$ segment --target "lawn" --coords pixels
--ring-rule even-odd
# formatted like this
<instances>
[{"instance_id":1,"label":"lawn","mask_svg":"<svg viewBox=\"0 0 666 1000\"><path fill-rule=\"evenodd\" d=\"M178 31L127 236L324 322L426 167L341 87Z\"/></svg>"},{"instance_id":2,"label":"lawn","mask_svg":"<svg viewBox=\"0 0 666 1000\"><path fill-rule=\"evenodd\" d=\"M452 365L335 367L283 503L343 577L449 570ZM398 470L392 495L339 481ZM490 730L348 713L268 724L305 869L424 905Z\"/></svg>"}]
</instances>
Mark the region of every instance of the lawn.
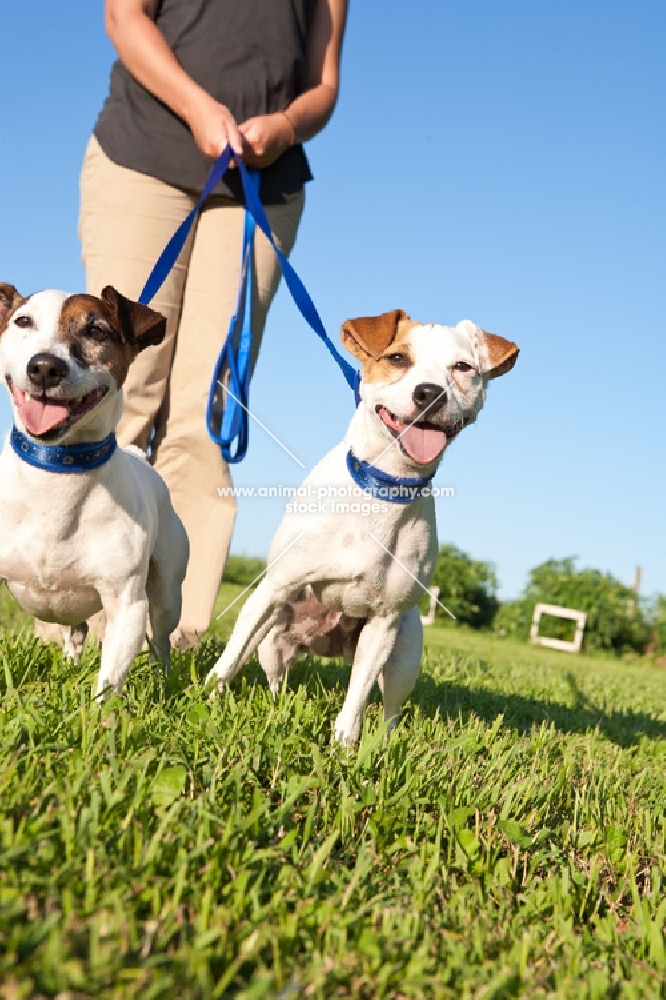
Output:
<instances>
[{"instance_id":1,"label":"lawn","mask_svg":"<svg viewBox=\"0 0 666 1000\"><path fill-rule=\"evenodd\" d=\"M99 654L90 648L79 666L63 663L58 648L35 641L5 590L0 594L0 778L0 996L5 1000L42 997L83 998L409 998L666 998L666 672L649 663L565 655L455 628L429 627L422 674L397 731L387 740L377 697L370 706L360 746L352 751L330 743L332 725L343 699L349 671L338 661L301 660L277 699L272 699L256 664L247 665L225 694L210 702L200 682L218 655L238 605L222 617L197 652L175 656L174 671L165 683L141 655L132 669L124 696L100 707L90 700ZM220 613L243 588L224 584L217 604Z\"/></svg>"}]
</instances>

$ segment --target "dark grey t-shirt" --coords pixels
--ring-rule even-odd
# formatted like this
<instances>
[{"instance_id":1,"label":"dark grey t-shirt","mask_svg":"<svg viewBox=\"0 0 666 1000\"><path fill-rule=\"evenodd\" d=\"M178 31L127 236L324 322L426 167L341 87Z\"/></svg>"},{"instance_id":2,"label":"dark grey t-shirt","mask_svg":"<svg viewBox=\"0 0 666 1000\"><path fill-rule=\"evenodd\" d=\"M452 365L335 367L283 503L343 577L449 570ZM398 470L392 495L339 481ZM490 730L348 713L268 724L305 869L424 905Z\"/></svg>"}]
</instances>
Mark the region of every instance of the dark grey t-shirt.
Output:
<instances>
[{"instance_id":1,"label":"dark grey t-shirt","mask_svg":"<svg viewBox=\"0 0 666 1000\"><path fill-rule=\"evenodd\" d=\"M155 21L180 62L189 75L232 112L238 124L251 117L283 110L306 88L306 41L309 19L315 0L161 0ZM213 163L199 151L185 122L139 84L118 60L112 68L110 90L94 130L102 149L113 162L187 190L201 192ZM313 177L301 145L292 147L262 173L260 193L264 204L283 203ZM237 170L229 171L215 192L242 200L242 191Z\"/></svg>"}]
</instances>

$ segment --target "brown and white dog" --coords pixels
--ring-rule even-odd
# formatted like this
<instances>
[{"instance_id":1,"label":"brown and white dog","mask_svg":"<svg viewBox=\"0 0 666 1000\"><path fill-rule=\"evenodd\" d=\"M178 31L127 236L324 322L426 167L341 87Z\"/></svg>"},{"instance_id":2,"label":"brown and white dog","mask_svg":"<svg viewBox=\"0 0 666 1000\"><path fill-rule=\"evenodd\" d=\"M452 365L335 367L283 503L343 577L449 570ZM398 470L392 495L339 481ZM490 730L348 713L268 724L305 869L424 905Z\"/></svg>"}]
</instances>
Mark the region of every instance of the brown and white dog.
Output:
<instances>
[{"instance_id":1,"label":"brown and white dog","mask_svg":"<svg viewBox=\"0 0 666 1000\"><path fill-rule=\"evenodd\" d=\"M449 443L476 418L484 402L487 381L511 370L519 353L516 345L465 320L454 327L415 323L399 309L382 315L346 321L342 328L342 343L362 362L361 400L344 439L311 472L297 493L313 502L291 503L271 545L267 575L243 607L227 647L208 676L223 687L256 648L273 692L300 648L354 655L349 691L335 725L335 739L347 743L358 741L364 709L376 679L382 690L385 720L394 720L413 687L420 667L423 635L417 604L431 580L438 552L434 502L430 482Z\"/></svg>"},{"instance_id":2,"label":"brown and white dog","mask_svg":"<svg viewBox=\"0 0 666 1000\"><path fill-rule=\"evenodd\" d=\"M114 433L122 408L122 386L131 362L141 350L164 339L166 319L149 308L127 299L108 286L99 297L48 290L23 298L12 285L0 284L0 376L11 396L15 424L0 456L0 575L23 608L37 618L62 625L67 655L78 658L88 628L85 620L103 608L106 621L97 693L119 692L132 662L144 642L149 613L154 653L169 667L170 633L177 627L181 606L181 587L188 559L188 541L183 525L173 510L166 485L137 449L117 448Z\"/></svg>"}]
</instances>

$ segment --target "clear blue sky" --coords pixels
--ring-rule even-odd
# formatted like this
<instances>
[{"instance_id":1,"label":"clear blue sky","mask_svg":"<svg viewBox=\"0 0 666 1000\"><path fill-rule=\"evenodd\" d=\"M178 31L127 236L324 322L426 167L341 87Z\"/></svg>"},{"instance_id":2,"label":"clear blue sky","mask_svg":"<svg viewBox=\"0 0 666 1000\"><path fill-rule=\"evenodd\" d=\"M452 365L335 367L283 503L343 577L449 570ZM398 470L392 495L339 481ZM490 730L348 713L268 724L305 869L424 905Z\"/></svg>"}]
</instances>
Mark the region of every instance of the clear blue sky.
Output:
<instances>
[{"instance_id":1,"label":"clear blue sky","mask_svg":"<svg viewBox=\"0 0 666 1000\"><path fill-rule=\"evenodd\" d=\"M419 320L452 324L465 317L520 344L521 354L514 372L492 384L478 424L465 432L446 456L435 483L455 487L455 498L438 501L439 539L496 564L503 597L517 596L531 567L550 557L579 556L579 564L608 571L630 584L636 564L644 568L642 593L666 592L664 425L661 380L666 361L665 315L666 131L664 127L666 6L662 0L570 0L445 3L351 0L340 102L329 128L307 147L316 181L308 187L306 213L292 259L334 338L345 318L401 307ZM102 0L47 2L5 4L0 82L2 96L0 277L27 293L48 286L80 291L84 284L77 237L78 174L84 148L105 94L113 52L103 32ZM281 289L271 313L252 393L252 409L309 469L341 437L352 412L351 395L337 369ZM249 458L234 472L237 485L297 485L304 473L260 428L253 426ZM281 516L281 501L241 500L233 551L263 556ZM5 397L0 404L0 431L11 423Z\"/></svg>"}]
</instances>

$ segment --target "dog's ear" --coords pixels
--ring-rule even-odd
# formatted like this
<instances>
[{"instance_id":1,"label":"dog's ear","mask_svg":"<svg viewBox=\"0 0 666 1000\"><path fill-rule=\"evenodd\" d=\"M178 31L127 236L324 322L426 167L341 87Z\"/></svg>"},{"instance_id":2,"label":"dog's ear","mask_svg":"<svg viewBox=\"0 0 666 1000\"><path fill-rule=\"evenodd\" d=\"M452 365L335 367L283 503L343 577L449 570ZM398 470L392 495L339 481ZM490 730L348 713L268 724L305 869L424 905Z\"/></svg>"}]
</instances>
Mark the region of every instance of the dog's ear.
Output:
<instances>
[{"instance_id":1,"label":"dog's ear","mask_svg":"<svg viewBox=\"0 0 666 1000\"><path fill-rule=\"evenodd\" d=\"M488 364L482 374L489 379L499 377L512 369L516 362L519 352L518 346L514 343L494 334L482 331L488 357Z\"/></svg>"},{"instance_id":2,"label":"dog's ear","mask_svg":"<svg viewBox=\"0 0 666 1000\"><path fill-rule=\"evenodd\" d=\"M127 343L138 352L149 346L160 344L164 339L166 332L166 318L161 314L142 304L129 299L124 296L111 286L107 286L102 290L101 298L110 310L123 343Z\"/></svg>"},{"instance_id":3,"label":"dog's ear","mask_svg":"<svg viewBox=\"0 0 666 1000\"><path fill-rule=\"evenodd\" d=\"M13 285L6 283L0 283L0 333L4 327L6 320L25 299L24 299Z\"/></svg>"},{"instance_id":4,"label":"dog's ear","mask_svg":"<svg viewBox=\"0 0 666 1000\"><path fill-rule=\"evenodd\" d=\"M404 311L398 309L387 312L375 317L363 317L345 321L341 329L341 340L346 349L361 361L365 361L369 358L378 359L393 341L397 333L399 322L410 319Z\"/></svg>"}]
</instances>

